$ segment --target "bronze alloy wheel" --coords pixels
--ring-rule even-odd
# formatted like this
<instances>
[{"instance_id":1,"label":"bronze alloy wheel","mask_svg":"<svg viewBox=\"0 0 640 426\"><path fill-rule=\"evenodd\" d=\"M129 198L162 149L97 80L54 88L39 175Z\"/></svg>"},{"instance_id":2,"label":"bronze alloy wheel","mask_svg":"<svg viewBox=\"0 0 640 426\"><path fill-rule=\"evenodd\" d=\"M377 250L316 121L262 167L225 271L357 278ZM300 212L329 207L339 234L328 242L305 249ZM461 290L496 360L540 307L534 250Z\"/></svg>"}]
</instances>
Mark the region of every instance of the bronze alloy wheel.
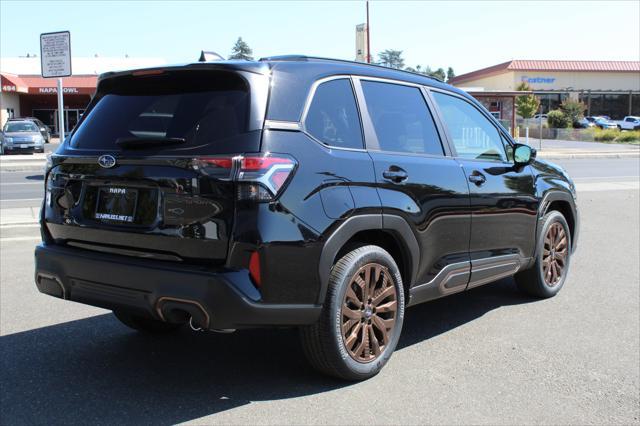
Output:
<instances>
[{"instance_id":1,"label":"bronze alloy wheel","mask_svg":"<svg viewBox=\"0 0 640 426\"><path fill-rule=\"evenodd\" d=\"M390 272L385 266L375 263L369 263L360 268L354 275L347 288L341 310L342 316L342 334L345 347L352 358L358 362L365 363L373 361L380 355L391 340L397 314L397 300L396 287Z\"/></svg>"},{"instance_id":2,"label":"bronze alloy wheel","mask_svg":"<svg viewBox=\"0 0 640 426\"><path fill-rule=\"evenodd\" d=\"M564 228L559 222L554 222L549 228L544 240L544 244L542 262L544 280L547 285L552 287L558 284L561 280L565 270L568 254L568 238Z\"/></svg>"}]
</instances>

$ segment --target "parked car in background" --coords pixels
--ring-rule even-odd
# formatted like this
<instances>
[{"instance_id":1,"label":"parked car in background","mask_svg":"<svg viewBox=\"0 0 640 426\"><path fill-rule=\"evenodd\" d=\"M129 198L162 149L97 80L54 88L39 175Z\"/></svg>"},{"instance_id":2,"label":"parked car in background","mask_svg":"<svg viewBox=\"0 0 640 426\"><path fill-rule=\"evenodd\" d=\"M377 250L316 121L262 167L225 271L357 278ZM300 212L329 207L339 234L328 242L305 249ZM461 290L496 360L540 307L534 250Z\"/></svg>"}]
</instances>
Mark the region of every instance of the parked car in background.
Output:
<instances>
[{"instance_id":1,"label":"parked car in background","mask_svg":"<svg viewBox=\"0 0 640 426\"><path fill-rule=\"evenodd\" d=\"M49 127L36 117L24 117L20 118L12 118L7 121L26 121L24 120L32 121L38 128L45 141L45 143L49 143L51 138L51 133Z\"/></svg>"},{"instance_id":2,"label":"parked car in background","mask_svg":"<svg viewBox=\"0 0 640 426\"><path fill-rule=\"evenodd\" d=\"M3 155L4 153L4 136L3 132L0 131L0 155Z\"/></svg>"},{"instance_id":3,"label":"parked car in background","mask_svg":"<svg viewBox=\"0 0 640 426\"><path fill-rule=\"evenodd\" d=\"M545 122L546 122L547 118L548 118L547 114L535 114L533 118L534 121L538 121L542 116L542 121Z\"/></svg>"},{"instance_id":4,"label":"parked car in background","mask_svg":"<svg viewBox=\"0 0 640 426\"><path fill-rule=\"evenodd\" d=\"M618 127L618 126L617 122L616 122L604 117L596 117L595 122L595 126L601 129L614 129Z\"/></svg>"},{"instance_id":5,"label":"parked car in background","mask_svg":"<svg viewBox=\"0 0 640 426\"><path fill-rule=\"evenodd\" d=\"M16 152L44 152L44 146L45 140L36 124L30 120L12 120L7 121L3 129L3 153Z\"/></svg>"},{"instance_id":6,"label":"parked car in background","mask_svg":"<svg viewBox=\"0 0 640 426\"><path fill-rule=\"evenodd\" d=\"M621 130L640 130L640 117L636 116L627 116L622 120L617 121L617 127Z\"/></svg>"},{"instance_id":7,"label":"parked car in background","mask_svg":"<svg viewBox=\"0 0 640 426\"><path fill-rule=\"evenodd\" d=\"M595 125L596 117L591 116L587 116L578 121L579 126L582 128L586 128L595 127Z\"/></svg>"}]
</instances>

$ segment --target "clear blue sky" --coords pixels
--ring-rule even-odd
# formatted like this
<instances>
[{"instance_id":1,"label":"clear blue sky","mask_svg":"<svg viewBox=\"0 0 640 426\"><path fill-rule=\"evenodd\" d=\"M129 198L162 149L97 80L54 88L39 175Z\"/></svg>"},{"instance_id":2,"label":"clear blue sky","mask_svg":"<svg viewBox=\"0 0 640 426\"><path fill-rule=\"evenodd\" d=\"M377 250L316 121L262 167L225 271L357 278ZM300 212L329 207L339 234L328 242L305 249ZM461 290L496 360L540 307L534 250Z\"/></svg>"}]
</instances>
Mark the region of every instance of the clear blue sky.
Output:
<instances>
[{"instance_id":1,"label":"clear blue sky","mask_svg":"<svg viewBox=\"0 0 640 426\"><path fill-rule=\"evenodd\" d=\"M0 56L7 57L39 52L39 33L61 30L71 30L73 55L130 56L162 57L171 62L195 61L201 49L216 51L227 56L237 36L242 36L253 49L255 56L297 53L351 59L355 57L355 25L365 21L365 1L285 2L127 1L56 1L40 2L0 0ZM374 55L387 48L403 50L406 66L428 65L434 68L452 66L458 74L513 59L640 60L640 0L625 1L422 1L371 1L370 6L372 35L371 40Z\"/></svg>"}]
</instances>

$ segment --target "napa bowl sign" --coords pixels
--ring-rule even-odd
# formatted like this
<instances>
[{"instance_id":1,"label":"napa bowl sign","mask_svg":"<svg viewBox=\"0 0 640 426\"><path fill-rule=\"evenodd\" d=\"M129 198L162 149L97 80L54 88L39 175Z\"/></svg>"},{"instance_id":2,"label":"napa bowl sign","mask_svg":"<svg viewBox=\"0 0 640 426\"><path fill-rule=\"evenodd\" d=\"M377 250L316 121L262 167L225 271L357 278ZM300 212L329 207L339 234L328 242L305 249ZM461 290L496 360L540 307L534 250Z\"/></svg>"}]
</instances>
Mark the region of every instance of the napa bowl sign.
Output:
<instances>
[{"instance_id":1,"label":"napa bowl sign","mask_svg":"<svg viewBox=\"0 0 640 426\"><path fill-rule=\"evenodd\" d=\"M56 87L41 87L39 88L38 89L38 93L43 94L57 94L58 91ZM66 94L78 94L80 93L77 87L63 87L63 93Z\"/></svg>"}]
</instances>

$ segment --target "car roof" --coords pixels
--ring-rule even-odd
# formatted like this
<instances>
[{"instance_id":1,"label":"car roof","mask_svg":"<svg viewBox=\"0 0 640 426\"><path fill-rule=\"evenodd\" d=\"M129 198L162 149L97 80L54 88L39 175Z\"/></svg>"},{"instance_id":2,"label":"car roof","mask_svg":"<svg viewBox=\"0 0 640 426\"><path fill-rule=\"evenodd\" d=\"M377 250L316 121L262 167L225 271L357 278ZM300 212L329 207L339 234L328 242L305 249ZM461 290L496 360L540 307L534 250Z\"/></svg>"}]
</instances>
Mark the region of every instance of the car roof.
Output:
<instances>
[{"instance_id":1,"label":"car roof","mask_svg":"<svg viewBox=\"0 0 640 426\"><path fill-rule=\"evenodd\" d=\"M29 123L34 124L33 121L24 119L9 119L11 120L7 120L7 122L20 123Z\"/></svg>"},{"instance_id":2,"label":"car roof","mask_svg":"<svg viewBox=\"0 0 640 426\"><path fill-rule=\"evenodd\" d=\"M99 76L99 81L111 77L139 72L158 70L203 69L229 69L246 71L261 74L267 74L271 72L285 72L291 69L307 69L312 70L319 75L325 74L330 75L345 74L369 76L403 81L437 87L446 86L448 90L454 89L460 92L464 92L449 85L432 76L410 71L390 68L385 66L346 60L300 55L283 55L265 57L256 61L236 60L225 60L185 63L104 73Z\"/></svg>"},{"instance_id":3,"label":"car roof","mask_svg":"<svg viewBox=\"0 0 640 426\"><path fill-rule=\"evenodd\" d=\"M467 93L432 77L423 74L371 64L344 60L298 55L264 57L256 61L234 60L222 60L170 65L100 74L98 81L98 93L104 80L120 76L152 74L159 71L201 70L205 69L226 71L231 70L271 76L274 89L270 94L269 107L267 111L267 120L300 121L305 102L313 84L320 79L334 76L347 75L378 78L444 89L464 97L477 104L476 100Z\"/></svg>"}]
</instances>

